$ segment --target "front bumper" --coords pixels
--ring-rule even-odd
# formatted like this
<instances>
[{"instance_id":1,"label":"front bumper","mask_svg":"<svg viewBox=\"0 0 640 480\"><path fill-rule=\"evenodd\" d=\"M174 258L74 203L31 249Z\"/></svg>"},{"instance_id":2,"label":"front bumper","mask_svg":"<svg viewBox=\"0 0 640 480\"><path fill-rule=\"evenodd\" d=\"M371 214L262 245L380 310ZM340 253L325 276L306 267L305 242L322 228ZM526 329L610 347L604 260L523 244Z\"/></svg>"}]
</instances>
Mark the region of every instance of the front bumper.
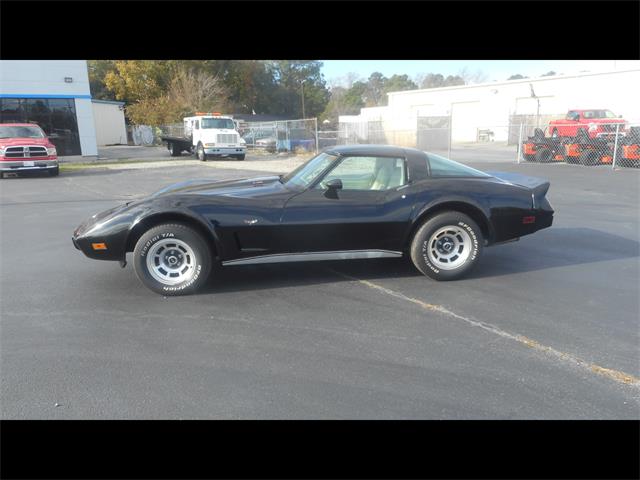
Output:
<instances>
[{"instance_id":1,"label":"front bumper","mask_svg":"<svg viewBox=\"0 0 640 480\"><path fill-rule=\"evenodd\" d=\"M600 132L596 134L596 138L616 138L616 134L619 138L621 138L625 136L625 132L621 131L617 135L614 130L614 132Z\"/></svg>"},{"instance_id":2,"label":"front bumper","mask_svg":"<svg viewBox=\"0 0 640 480\"><path fill-rule=\"evenodd\" d=\"M124 204L113 208L95 215L82 222L73 232L71 240L75 248L81 251L89 258L101 260L120 261L124 259L126 254L126 245L129 229L133 220L130 215L120 215L128 204ZM95 243L104 243L106 248L97 250L91 246Z\"/></svg>"},{"instance_id":3,"label":"front bumper","mask_svg":"<svg viewBox=\"0 0 640 480\"><path fill-rule=\"evenodd\" d=\"M246 153L246 147L204 147L205 154L210 155L240 155Z\"/></svg>"},{"instance_id":4,"label":"front bumper","mask_svg":"<svg viewBox=\"0 0 640 480\"><path fill-rule=\"evenodd\" d=\"M47 159L37 160L4 160L0 161L0 172L6 173L7 172L17 172L31 170L42 170L53 169L59 166L59 163L57 159Z\"/></svg>"}]
</instances>

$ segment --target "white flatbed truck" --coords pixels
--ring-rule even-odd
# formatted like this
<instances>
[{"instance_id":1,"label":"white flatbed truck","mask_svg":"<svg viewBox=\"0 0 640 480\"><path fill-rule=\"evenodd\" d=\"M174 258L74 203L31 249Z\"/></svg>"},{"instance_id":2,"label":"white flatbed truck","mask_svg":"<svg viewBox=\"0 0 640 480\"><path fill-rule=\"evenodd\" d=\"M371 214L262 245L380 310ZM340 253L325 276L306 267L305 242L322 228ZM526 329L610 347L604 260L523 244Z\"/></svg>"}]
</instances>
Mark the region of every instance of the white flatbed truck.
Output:
<instances>
[{"instance_id":1,"label":"white flatbed truck","mask_svg":"<svg viewBox=\"0 0 640 480\"><path fill-rule=\"evenodd\" d=\"M246 143L239 134L236 128L236 124L232 117L222 115L218 113L196 113L195 116L183 118L183 129L175 135L161 135L161 140L166 143L171 156L179 156L185 151L192 153L201 161L205 161L213 157L221 157L226 156L235 158L244 161L246 153Z\"/></svg>"}]
</instances>

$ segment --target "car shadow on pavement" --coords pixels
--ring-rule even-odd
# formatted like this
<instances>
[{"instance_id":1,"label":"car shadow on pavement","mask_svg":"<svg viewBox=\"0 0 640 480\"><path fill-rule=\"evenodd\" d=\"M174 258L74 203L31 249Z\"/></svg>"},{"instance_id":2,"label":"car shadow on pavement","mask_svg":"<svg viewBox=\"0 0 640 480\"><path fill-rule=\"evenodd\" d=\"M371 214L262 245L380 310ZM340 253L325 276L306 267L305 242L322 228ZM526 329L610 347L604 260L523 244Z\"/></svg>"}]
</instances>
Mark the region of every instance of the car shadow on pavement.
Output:
<instances>
[{"instance_id":1,"label":"car shadow on pavement","mask_svg":"<svg viewBox=\"0 0 640 480\"><path fill-rule=\"evenodd\" d=\"M485 278L546 269L624 259L638 258L640 254L640 242L600 230L589 228L552 227L523 238L517 242L486 248L480 263L468 278Z\"/></svg>"},{"instance_id":2,"label":"car shadow on pavement","mask_svg":"<svg viewBox=\"0 0 640 480\"><path fill-rule=\"evenodd\" d=\"M590 228L556 228L552 227L517 242L486 248L477 267L465 278L474 279L494 277L539 270L629 258L640 257L640 243L617 235ZM228 267L215 270L210 281L199 293L206 294L305 286L348 281L352 279L365 280L422 277L408 258L396 259L382 259L293 263Z\"/></svg>"},{"instance_id":3,"label":"car shadow on pavement","mask_svg":"<svg viewBox=\"0 0 640 480\"><path fill-rule=\"evenodd\" d=\"M350 276L354 274L346 272L345 267L355 268L367 272L375 278L407 277L422 276L407 259L374 259L368 260L301 262L276 264L239 266L219 268L214 271L209 282L199 293L204 294L223 293L254 290L308 286L345 281L350 279L344 275Z\"/></svg>"}]
</instances>

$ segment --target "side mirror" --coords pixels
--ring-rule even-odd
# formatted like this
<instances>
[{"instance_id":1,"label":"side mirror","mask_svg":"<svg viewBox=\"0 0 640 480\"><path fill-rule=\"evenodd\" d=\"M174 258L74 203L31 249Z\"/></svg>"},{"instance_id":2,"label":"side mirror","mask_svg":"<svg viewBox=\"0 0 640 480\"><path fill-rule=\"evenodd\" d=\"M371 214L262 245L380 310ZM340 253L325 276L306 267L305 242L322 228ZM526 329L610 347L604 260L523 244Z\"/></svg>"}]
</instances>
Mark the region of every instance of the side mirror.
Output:
<instances>
[{"instance_id":1,"label":"side mirror","mask_svg":"<svg viewBox=\"0 0 640 480\"><path fill-rule=\"evenodd\" d=\"M327 189L323 195L327 198L334 199L338 199L338 195L337 192L343 188L342 180L338 179L334 179L328 181L324 184Z\"/></svg>"},{"instance_id":2,"label":"side mirror","mask_svg":"<svg viewBox=\"0 0 640 480\"><path fill-rule=\"evenodd\" d=\"M338 179L334 179L325 183L325 186L330 190L339 190L343 188L342 180Z\"/></svg>"}]
</instances>

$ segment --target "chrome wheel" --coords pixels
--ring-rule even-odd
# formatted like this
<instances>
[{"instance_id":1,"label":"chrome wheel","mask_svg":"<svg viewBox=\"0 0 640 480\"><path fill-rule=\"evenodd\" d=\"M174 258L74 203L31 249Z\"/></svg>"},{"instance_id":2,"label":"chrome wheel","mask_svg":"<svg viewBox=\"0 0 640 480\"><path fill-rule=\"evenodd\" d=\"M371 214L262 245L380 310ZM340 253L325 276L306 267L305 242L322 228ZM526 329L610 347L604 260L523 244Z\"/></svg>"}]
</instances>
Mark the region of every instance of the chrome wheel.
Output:
<instances>
[{"instance_id":1,"label":"chrome wheel","mask_svg":"<svg viewBox=\"0 0 640 480\"><path fill-rule=\"evenodd\" d=\"M168 238L169 239L163 239L154 244L149 250L146 257L146 265L149 272L154 279L165 285L176 285L188 280L194 275L195 271L196 259L192 248L186 243L180 240Z\"/></svg>"},{"instance_id":2,"label":"chrome wheel","mask_svg":"<svg viewBox=\"0 0 640 480\"><path fill-rule=\"evenodd\" d=\"M464 264L468 258L472 250L472 241L470 236L467 231L457 226L452 225L441 228L434 233L428 241L427 252L429 260L438 268L444 270L452 270L457 268Z\"/></svg>"}]
</instances>

